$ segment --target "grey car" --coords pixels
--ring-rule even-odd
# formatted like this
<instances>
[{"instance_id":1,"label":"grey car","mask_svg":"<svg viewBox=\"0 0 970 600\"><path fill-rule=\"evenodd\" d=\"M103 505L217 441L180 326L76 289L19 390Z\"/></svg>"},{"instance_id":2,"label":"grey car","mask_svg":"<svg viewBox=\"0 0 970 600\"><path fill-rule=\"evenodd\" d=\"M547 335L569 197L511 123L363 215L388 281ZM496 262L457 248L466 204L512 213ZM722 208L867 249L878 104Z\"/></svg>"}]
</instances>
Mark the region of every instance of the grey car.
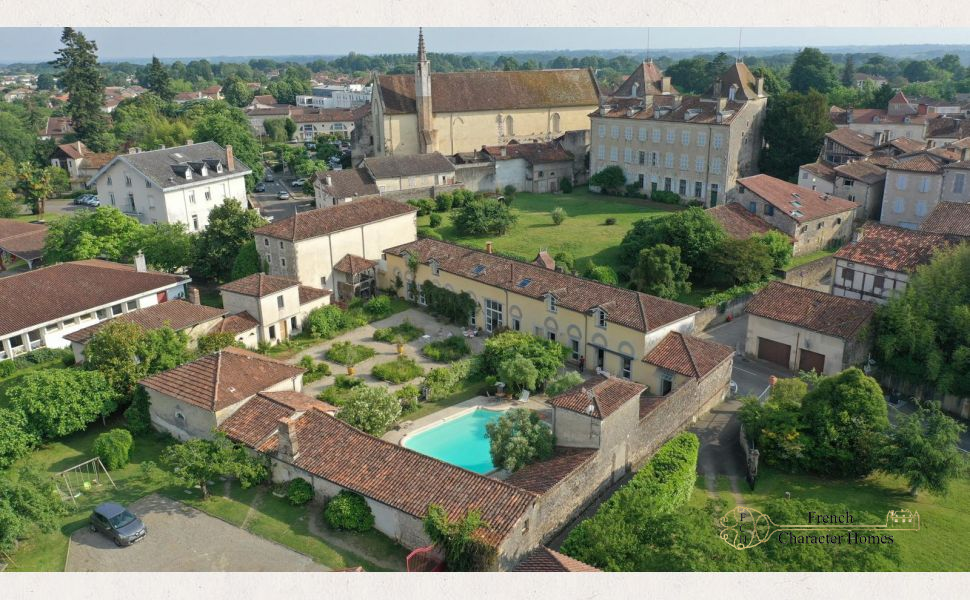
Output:
<instances>
[{"instance_id":1,"label":"grey car","mask_svg":"<svg viewBox=\"0 0 970 600\"><path fill-rule=\"evenodd\" d=\"M90 527L92 531L99 531L111 539L119 546L128 546L144 538L147 533L147 529L142 521L120 504L108 502L97 506L92 513L90 519Z\"/></svg>"}]
</instances>

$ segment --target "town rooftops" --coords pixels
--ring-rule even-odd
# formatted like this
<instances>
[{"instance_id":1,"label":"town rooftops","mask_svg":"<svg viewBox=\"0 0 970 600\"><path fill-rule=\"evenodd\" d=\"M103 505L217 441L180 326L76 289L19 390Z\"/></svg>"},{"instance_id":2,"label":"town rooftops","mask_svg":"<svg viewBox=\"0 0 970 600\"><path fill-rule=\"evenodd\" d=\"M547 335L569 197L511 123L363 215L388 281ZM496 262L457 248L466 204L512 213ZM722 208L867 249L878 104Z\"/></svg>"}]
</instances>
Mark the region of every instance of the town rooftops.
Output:
<instances>
[{"instance_id":1,"label":"town rooftops","mask_svg":"<svg viewBox=\"0 0 970 600\"><path fill-rule=\"evenodd\" d=\"M352 122L357 119L357 114L354 110L343 108L329 108L308 107L292 111L291 117L295 123L345 122Z\"/></svg>"},{"instance_id":2,"label":"town rooftops","mask_svg":"<svg viewBox=\"0 0 970 600\"><path fill-rule=\"evenodd\" d=\"M600 91L592 69L562 69L556 70L506 71L479 71L431 74L432 109L434 113L446 113L581 106L596 106L599 101ZM379 75L375 91L380 95L387 114L416 114L415 89L415 78L413 74L400 75Z\"/></svg>"},{"instance_id":3,"label":"town rooftops","mask_svg":"<svg viewBox=\"0 0 970 600\"><path fill-rule=\"evenodd\" d=\"M335 198L349 198L357 196L365 196L378 194L380 190L366 168L359 167L355 169L345 169L337 171L331 171L319 172L314 176L316 180L321 182L324 192Z\"/></svg>"},{"instance_id":4,"label":"town rooftops","mask_svg":"<svg viewBox=\"0 0 970 600\"><path fill-rule=\"evenodd\" d=\"M300 413L315 408L331 414L336 413L337 408L300 392L287 391L285 392L260 392L237 410L218 427L231 438L250 447L257 448L277 431L279 419L292 417L294 413Z\"/></svg>"},{"instance_id":5,"label":"town rooftops","mask_svg":"<svg viewBox=\"0 0 970 600\"><path fill-rule=\"evenodd\" d=\"M461 518L470 511L478 510L487 526L475 534L487 543L497 547L536 500L536 495L501 481L483 476L371 436L316 408L312 408L292 418L290 430L299 442L299 453L291 462L295 467L422 520L430 503L442 506L451 518ZM272 434L253 448L267 454L276 453L279 447L279 434ZM253 410L266 406L261 419L278 427L278 410L270 410L266 403L259 403ZM258 416L248 415L252 420L258 420ZM277 452L276 459L283 459Z\"/></svg>"},{"instance_id":6,"label":"town rooftops","mask_svg":"<svg viewBox=\"0 0 970 600\"><path fill-rule=\"evenodd\" d=\"M823 160L820 159L812 163L801 165L800 168L810 173L816 177L825 181L834 183L835 179L835 171L834 166Z\"/></svg>"},{"instance_id":7,"label":"town rooftops","mask_svg":"<svg viewBox=\"0 0 970 600\"><path fill-rule=\"evenodd\" d=\"M966 238L970 237L970 203L940 202L923 221L920 227L920 231L958 236Z\"/></svg>"},{"instance_id":8,"label":"town rooftops","mask_svg":"<svg viewBox=\"0 0 970 600\"><path fill-rule=\"evenodd\" d=\"M336 263L333 268L334 270L353 275L362 273L376 266L377 262L352 254L347 254Z\"/></svg>"},{"instance_id":9,"label":"town rooftops","mask_svg":"<svg viewBox=\"0 0 970 600\"><path fill-rule=\"evenodd\" d=\"M596 419L604 419L608 417L628 401L636 400L645 389L643 385L624 379L597 375L570 389L548 400L549 404L555 407L586 415Z\"/></svg>"},{"instance_id":10,"label":"town rooftops","mask_svg":"<svg viewBox=\"0 0 970 600\"><path fill-rule=\"evenodd\" d=\"M913 230L871 222L856 232L859 239L844 246L835 254L835 258L898 272L913 272L918 266L929 262L932 255L936 250L949 246L954 241L941 234Z\"/></svg>"},{"instance_id":11,"label":"town rooftops","mask_svg":"<svg viewBox=\"0 0 970 600\"><path fill-rule=\"evenodd\" d=\"M331 295L332 294L331 290L302 285L300 285L298 291L299 303L302 305Z\"/></svg>"},{"instance_id":12,"label":"town rooftops","mask_svg":"<svg viewBox=\"0 0 970 600\"><path fill-rule=\"evenodd\" d=\"M453 172L455 168L453 164L439 152L434 152L429 154L395 155L365 158L362 163L362 167L367 169L373 178L378 179L428 175Z\"/></svg>"},{"instance_id":13,"label":"town rooftops","mask_svg":"<svg viewBox=\"0 0 970 600\"><path fill-rule=\"evenodd\" d=\"M656 120L670 122L701 124L729 124L738 116L746 104L742 101L725 101L723 111L718 100L699 96L682 96L662 95L652 97L650 103L645 103L643 99L629 98L611 98L598 109L590 113L589 117L617 118L639 120Z\"/></svg>"},{"instance_id":14,"label":"town rooftops","mask_svg":"<svg viewBox=\"0 0 970 600\"><path fill-rule=\"evenodd\" d=\"M831 141L841 145L854 152L863 156L871 153L875 147L875 140L872 136L847 128L838 128L826 134L826 138Z\"/></svg>"},{"instance_id":15,"label":"town rooftops","mask_svg":"<svg viewBox=\"0 0 970 600\"><path fill-rule=\"evenodd\" d=\"M278 104L277 99L272 95L267 94L265 95L254 95L252 102L255 104L259 104L271 106Z\"/></svg>"},{"instance_id":16,"label":"town rooftops","mask_svg":"<svg viewBox=\"0 0 970 600\"><path fill-rule=\"evenodd\" d=\"M836 174L844 178L851 179L868 184L872 184L885 179L886 175L886 169L875 162L865 159L851 161L835 167L834 170Z\"/></svg>"},{"instance_id":17,"label":"town rooftops","mask_svg":"<svg viewBox=\"0 0 970 600\"><path fill-rule=\"evenodd\" d=\"M573 154L564 149L559 141L549 142L519 143L510 143L504 146L483 146L483 151L496 160L507 160L519 158L523 159L531 165L561 162L571 162L574 158Z\"/></svg>"},{"instance_id":18,"label":"town rooftops","mask_svg":"<svg viewBox=\"0 0 970 600\"><path fill-rule=\"evenodd\" d=\"M47 233L47 226L42 224L27 223L13 219L0 219L0 248L9 254L28 261L36 260L42 256Z\"/></svg>"},{"instance_id":19,"label":"town rooftops","mask_svg":"<svg viewBox=\"0 0 970 600\"><path fill-rule=\"evenodd\" d=\"M799 327L812 331L848 340L856 337L865 324L869 322L876 308L875 304L865 301L836 296L818 291L774 281L770 283L750 300L746 308L746 313Z\"/></svg>"},{"instance_id":20,"label":"town rooftops","mask_svg":"<svg viewBox=\"0 0 970 600\"><path fill-rule=\"evenodd\" d=\"M854 123L861 124L906 124L923 125L936 119L938 115L916 114L890 114L886 109L844 109L834 106L830 110L830 117L833 123L839 126L847 126Z\"/></svg>"},{"instance_id":21,"label":"town rooftops","mask_svg":"<svg viewBox=\"0 0 970 600\"><path fill-rule=\"evenodd\" d=\"M644 362L690 377L702 378L712 371L718 366L733 356L734 349L726 345L677 332L670 332L643 358Z\"/></svg>"},{"instance_id":22,"label":"town rooftops","mask_svg":"<svg viewBox=\"0 0 970 600\"><path fill-rule=\"evenodd\" d=\"M661 70L650 60L644 60L634 71L616 90L612 95L620 97L642 97L646 95L659 95L667 93L676 94L677 90L671 85L667 90L662 89L664 76Z\"/></svg>"},{"instance_id":23,"label":"town rooftops","mask_svg":"<svg viewBox=\"0 0 970 600\"><path fill-rule=\"evenodd\" d=\"M233 405L273 386L301 375L305 370L249 351L233 347L227 347L217 352L204 356L196 360L153 375L139 382L145 387L209 411L215 412Z\"/></svg>"},{"instance_id":24,"label":"town rooftops","mask_svg":"<svg viewBox=\"0 0 970 600\"><path fill-rule=\"evenodd\" d=\"M65 317L111 305L120 301L167 289L189 281L189 277L151 271L139 272L132 266L95 259L91 259L53 265L0 279L0 306L5 307L0 313L0 335L26 330Z\"/></svg>"},{"instance_id":25,"label":"town rooftops","mask_svg":"<svg viewBox=\"0 0 970 600\"><path fill-rule=\"evenodd\" d=\"M298 280L279 276L274 276L262 273L257 273L226 283L219 287L220 291L224 291L249 296L260 298L300 285Z\"/></svg>"},{"instance_id":26,"label":"town rooftops","mask_svg":"<svg viewBox=\"0 0 970 600\"><path fill-rule=\"evenodd\" d=\"M744 62L738 59L734 64L729 66L727 70L720 76L720 91L719 95L715 86L709 91L709 96L725 98L729 97L730 90L732 86L736 86L735 98L740 101L753 100L759 98L757 79Z\"/></svg>"},{"instance_id":27,"label":"town rooftops","mask_svg":"<svg viewBox=\"0 0 970 600\"><path fill-rule=\"evenodd\" d=\"M157 329L167 326L177 331L191 327L207 321L219 318L226 314L225 310L203 305L199 305L183 300L173 300L122 314L110 322L130 322L138 324L147 330ZM108 321L103 321L63 336L69 341L80 343L85 343L99 331Z\"/></svg>"},{"instance_id":28,"label":"town rooftops","mask_svg":"<svg viewBox=\"0 0 970 600\"><path fill-rule=\"evenodd\" d=\"M948 116L944 116L932 120L927 128L926 137L931 138L960 139L970 137L970 119L956 118Z\"/></svg>"},{"instance_id":29,"label":"town rooftops","mask_svg":"<svg viewBox=\"0 0 970 600\"><path fill-rule=\"evenodd\" d=\"M511 570L515 572L599 572L600 570L587 564L550 549L545 546L540 546L531 552L517 565Z\"/></svg>"},{"instance_id":30,"label":"town rooftops","mask_svg":"<svg viewBox=\"0 0 970 600\"><path fill-rule=\"evenodd\" d=\"M417 209L410 205L379 196L373 196L365 198L359 198L350 202L331 207L296 213L293 217L277 221L254 230L254 234L292 241L298 241L326 235L378 221L410 213L416 213Z\"/></svg>"},{"instance_id":31,"label":"town rooftops","mask_svg":"<svg viewBox=\"0 0 970 600\"><path fill-rule=\"evenodd\" d=\"M73 126L69 117L49 117L46 122L45 129L41 132L41 136L54 138L61 137L75 133Z\"/></svg>"},{"instance_id":32,"label":"town rooftops","mask_svg":"<svg viewBox=\"0 0 970 600\"><path fill-rule=\"evenodd\" d=\"M927 150L909 154L901 155L890 163L886 168L890 170L898 170L925 173L933 173L937 174L941 173L944 166L950 161L944 156Z\"/></svg>"},{"instance_id":33,"label":"town rooftops","mask_svg":"<svg viewBox=\"0 0 970 600\"><path fill-rule=\"evenodd\" d=\"M542 267L441 241L425 238L385 250L387 254L401 256L414 255L423 265L434 259L441 270L534 299L547 301L550 295L554 297L557 307L585 313L600 309L605 312L607 321L642 332L647 332L698 313L697 308L676 302L562 273L551 271Z\"/></svg>"},{"instance_id":34,"label":"town rooftops","mask_svg":"<svg viewBox=\"0 0 970 600\"><path fill-rule=\"evenodd\" d=\"M252 173L251 169L237 158L233 158L234 168L229 169L227 151L215 142L210 141L193 144L120 155L103 168L91 180L91 184L106 171L115 161L123 162L142 174L162 189L167 189L226 177L232 175L246 175Z\"/></svg>"},{"instance_id":35,"label":"town rooftops","mask_svg":"<svg viewBox=\"0 0 970 600\"><path fill-rule=\"evenodd\" d=\"M746 239L753 235L761 235L771 231L780 231L767 222L740 205L736 203L714 206L705 210L711 217L720 224L727 234L736 239Z\"/></svg>"},{"instance_id":36,"label":"town rooftops","mask_svg":"<svg viewBox=\"0 0 970 600\"><path fill-rule=\"evenodd\" d=\"M799 223L837 214L856 209L858 205L854 202L806 188L763 174L736 180L743 197L745 188L755 194Z\"/></svg>"}]
</instances>

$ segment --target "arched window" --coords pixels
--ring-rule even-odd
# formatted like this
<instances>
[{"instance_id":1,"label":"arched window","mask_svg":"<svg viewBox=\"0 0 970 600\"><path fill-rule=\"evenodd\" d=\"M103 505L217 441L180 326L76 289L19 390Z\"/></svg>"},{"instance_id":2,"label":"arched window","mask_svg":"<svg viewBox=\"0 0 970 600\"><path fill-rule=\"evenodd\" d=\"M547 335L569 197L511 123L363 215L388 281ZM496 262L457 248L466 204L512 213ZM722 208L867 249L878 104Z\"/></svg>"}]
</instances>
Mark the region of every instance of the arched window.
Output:
<instances>
[{"instance_id":1,"label":"arched window","mask_svg":"<svg viewBox=\"0 0 970 600\"><path fill-rule=\"evenodd\" d=\"M552 118L552 131L559 134L561 125L560 124L560 117L559 113L553 113Z\"/></svg>"},{"instance_id":2,"label":"arched window","mask_svg":"<svg viewBox=\"0 0 970 600\"><path fill-rule=\"evenodd\" d=\"M514 136L513 120L513 116L509 115L505 117L505 134L508 136Z\"/></svg>"}]
</instances>

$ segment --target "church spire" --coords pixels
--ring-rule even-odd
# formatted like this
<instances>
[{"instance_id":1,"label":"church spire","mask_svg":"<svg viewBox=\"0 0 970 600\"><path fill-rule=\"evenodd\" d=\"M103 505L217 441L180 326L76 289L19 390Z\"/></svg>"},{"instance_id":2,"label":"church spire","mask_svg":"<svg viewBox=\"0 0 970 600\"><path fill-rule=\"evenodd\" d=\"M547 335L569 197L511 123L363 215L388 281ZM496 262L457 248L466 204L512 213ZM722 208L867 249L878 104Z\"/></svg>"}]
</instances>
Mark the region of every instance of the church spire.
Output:
<instances>
[{"instance_id":1,"label":"church spire","mask_svg":"<svg viewBox=\"0 0 970 600\"><path fill-rule=\"evenodd\" d=\"M423 29L419 27L419 35L417 56L417 60L421 62L427 61L425 46L423 35Z\"/></svg>"}]
</instances>

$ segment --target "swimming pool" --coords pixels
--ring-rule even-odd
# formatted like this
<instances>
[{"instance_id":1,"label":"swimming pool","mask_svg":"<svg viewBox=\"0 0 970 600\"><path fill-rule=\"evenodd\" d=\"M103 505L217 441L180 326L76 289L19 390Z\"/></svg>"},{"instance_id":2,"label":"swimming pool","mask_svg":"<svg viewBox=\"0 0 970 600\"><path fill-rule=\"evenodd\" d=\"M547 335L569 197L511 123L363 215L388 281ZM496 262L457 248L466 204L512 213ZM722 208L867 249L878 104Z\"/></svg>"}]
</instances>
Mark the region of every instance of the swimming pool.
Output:
<instances>
[{"instance_id":1,"label":"swimming pool","mask_svg":"<svg viewBox=\"0 0 970 600\"><path fill-rule=\"evenodd\" d=\"M405 438L402 444L407 448L480 474L488 473L495 469L490 457L490 446L485 427L487 423L498 420L503 412L481 409L474 409Z\"/></svg>"}]
</instances>

